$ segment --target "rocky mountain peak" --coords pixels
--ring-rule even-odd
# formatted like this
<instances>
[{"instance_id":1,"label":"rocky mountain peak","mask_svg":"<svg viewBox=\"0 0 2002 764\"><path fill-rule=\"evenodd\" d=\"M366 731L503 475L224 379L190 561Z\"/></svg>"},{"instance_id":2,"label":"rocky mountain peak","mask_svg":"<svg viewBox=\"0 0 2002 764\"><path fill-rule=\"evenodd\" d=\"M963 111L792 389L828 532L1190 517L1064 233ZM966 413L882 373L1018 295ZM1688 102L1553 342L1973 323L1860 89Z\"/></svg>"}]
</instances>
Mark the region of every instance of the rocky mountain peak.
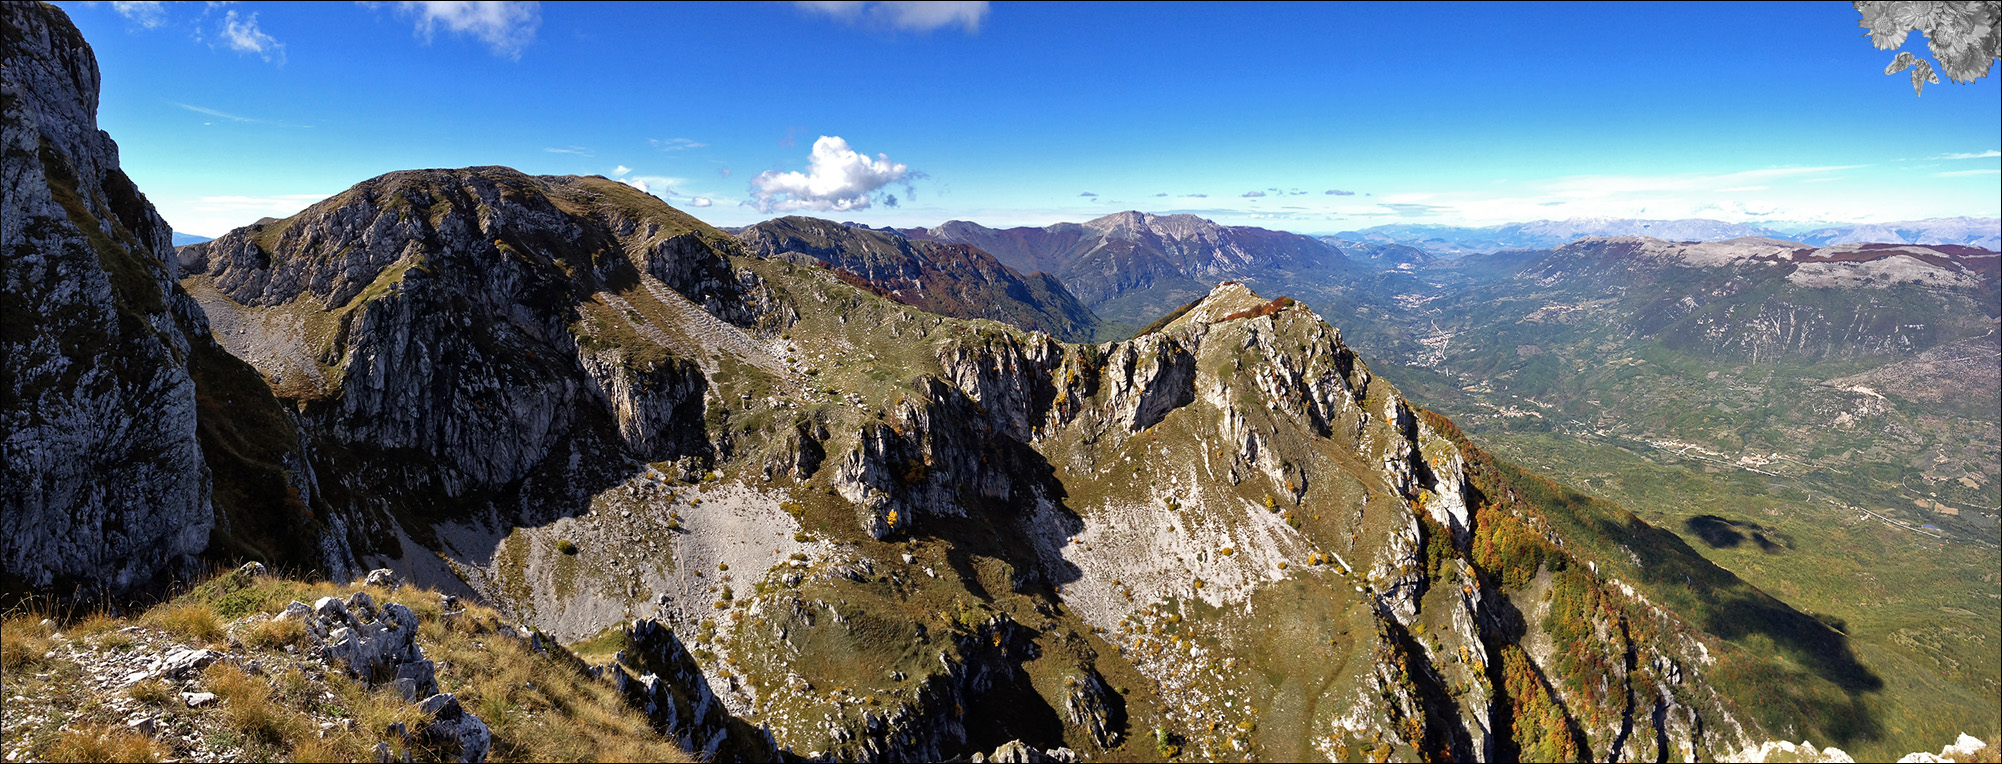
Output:
<instances>
[{"instance_id":1,"label":"rocky mountain peak","mask_svg":"<svg viewBox=\"0 0 2002 764\"><path fill-rule=\"evenodd\" d=\"M1138 240L1150 237L1176 241L1195 238L1215 239L1225 227L1207 219L1191 214L1156 215L1137 211L1125 211L1089 220L1081 225L1112 239Z\"/></svg>"}]
</instances>

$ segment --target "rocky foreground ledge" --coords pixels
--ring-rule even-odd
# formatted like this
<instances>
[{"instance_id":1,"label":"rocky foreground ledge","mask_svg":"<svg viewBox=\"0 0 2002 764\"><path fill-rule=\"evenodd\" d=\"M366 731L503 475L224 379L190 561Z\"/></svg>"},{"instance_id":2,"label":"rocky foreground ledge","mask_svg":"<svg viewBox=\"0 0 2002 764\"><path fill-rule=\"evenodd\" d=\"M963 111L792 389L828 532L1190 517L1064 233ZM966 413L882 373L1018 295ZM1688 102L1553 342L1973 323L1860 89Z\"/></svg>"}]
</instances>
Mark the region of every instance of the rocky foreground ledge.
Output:
<instances>
[{"instance_id":1,"label":"rocky foreground ledge","mask_svg":"<svg viewBox=\"0 0 2002 764\"><path fill-rule=\"evenodd\" d=\"M421 587L404 585L387 569L346 585L277 578L255 562L206 581L181 596L137 615L14 613L0 623L0 757L7 761L351 761L622 760L626 761L775 760L781 757L767 732L729 719L702 685L676 669L693 667L686 652L656 624L644 620L566 649L541 633L513 624L487 608ZM1014 741L975 761L1076 761L1069 749L1044 751Z\"/></svg>"},{"instance_id":2,"label":"rocky foreground ledge","mask_svg":"<svg viewBox=\"0 0 2002 764\"><path fill-rule=\"evenodd\" d=\"M485 608L399 582L385 569L352 584L306 583L270 576L254 563L205 582L182 596L129 619L99 614L70 619L20 614L0 623L4 646L4 757L6 761L159 760L482 761L489 759L605 759L687 761L687 753L655 732L644 714L626 706L609 683L593 680L579 658Z\"/></svg>"}]
</instances>

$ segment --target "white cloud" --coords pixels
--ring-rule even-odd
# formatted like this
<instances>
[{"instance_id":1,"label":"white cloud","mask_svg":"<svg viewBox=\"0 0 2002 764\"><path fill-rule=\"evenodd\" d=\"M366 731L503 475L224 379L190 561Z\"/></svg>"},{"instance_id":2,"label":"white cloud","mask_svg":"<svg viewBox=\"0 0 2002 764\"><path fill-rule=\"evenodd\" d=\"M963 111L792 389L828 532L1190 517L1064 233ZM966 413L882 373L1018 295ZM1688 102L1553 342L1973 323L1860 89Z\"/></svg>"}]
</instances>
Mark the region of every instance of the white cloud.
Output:
<instances>
[{"instance_id":1,"label":"white cloud","mask_svg":"<svg viewBox=\"0 0 2002 764\"><path fill-rule=\"evenodd\" d=\"M752 179L750 185L756 208L763 212L809 209L821 211L842 211L868 208L872 203L872 194L893 183L903 184L909 193L911 181L923 176L904 164L892 162L882 153L874 159L853 150L844 139L834 136L821 136L815 142L809 158L807 172L765 172Z\"/></svg>"},{"instance_id":2,"label":"white cloud","mask_svg":"<svg viewBox=\"0 0 2002 764\"><path fill-rule=\"evenodd\" d=\"M612 172L613 176L623 176L631 172L631 168L621 165L617 165Z\"/></svg>"},{"instance_id":3,"label":"white cloud","mask_svg":"<svg viewBox=\"0 0 2002 764\"><path fill-rule=\"evenodd\" d=\"M1256 198L1265 197L1266 193L1263 191L1257 191L1256 190L1241 194L1242 198Z\"/></svg>"},{"instance_id":4,"label":"white cloud","mask_svg":"<svg viewBox=\"0 0 2002 764\"><path fill-rule=\"evenodd\" d=\"M1944 154L1934 157L1934 159L1944 159L1948 160L1989 158L2002 157L2002 150L1991 149L1982 152L1964 153L1952 153Z\"/></svg>"},{"instance_id":5,"label":"white cloud","mask_svg":"<svg viewBox=\"0 0 2002 764\"><path fill-rule=\"evenodd\" d=\"M572 146L558 148L545 148L544 152L585 156L593 156L592 152L584 147Z\"/></svg>"},{"instance_id":6,"label":"white cloud","mask_svg":"<svg viewBox=\"0 0 2002 764\"><path fill-rule=\"evenodd\" d=\"M275 58L282 64L284 56L284 45L259 29L256 12L240 18L236 10L230 10L226 14L222 31L223 40L229 48L240 52L257 54L268 63Z\"/></svg>"},{"instance_id":7,"label":"white cloud","mask_svg":"<svg viewBox=\"0 0 2002 764\"><path fill-rule=\"evenodd\" d=\"M693 207L710 207L713 203L711 199L704 197L695 197L689 200L688 204Z\"/></svg>"},{"instance_id":8,"label":"white cloud","mask_svg":"<svg viewBox=\"0 0 2002 764\"><path fill-rule=\"evenodd\" d=\"M192 199L164 197L154 199L162 215L176 231L215 237L265 217L288 217L332 194L281 194L265 196L232 195L196 197Z\"/></svg>"},{"instance_id":9,"label":"white cloud","mask_svg":"<svg viewBox=\"0 0 2002 764\"><path fill-rule=\"evenodd\" d=\"M1935 177L1955 177L2002 174L2002 169L1992 169L1985 169L1949 171L1934 173Z\"/></svg>"},{"instance_id":10,"label":"white cloud","mask_svg":"<svg viewBox=\"0 0 2002 764\"><path fill-rule=\"evenodd\" d=\"M522 50L533 41L540 24L540 2L507 0L472 1L468 0L441 0L407 1L397 4L401 13L415 17L417 33L428 42L440 27L454 33L470 35L486 43L496 55L518 59Z\"/></svg>"},{"instance_id":11,"label":"white cloud","mask_svg":"<svg viewBox=\"0 0 2002 764\"><path fill-rule=\"evenodd\" d=\"M677 193L675 187L687 182L686 178L662 176L627 176L623 173L614 173L623 176L617 179L622 183L647 193L664 198Z\"/></svg>"},{"instance_id":12,"label":"white cloud","mask_svg":"<svg viewBox=\"0 0 2002 764\"><path fill-rule=\"evenodd\" d=\"M866 1L844 0L802 0L797 6L851 22L865 20L899 29L927 32L958 23L967 33L977 33L979 25L990 9L990 4L984 0L972 1L938 1L918 2L886 0Z\"/></svg>"},{"instance_id":13,"label":"white cloud","mask_svg":"<svg viewBox=\"0 0 2002 764\"><path fill-rule=\"evenodd\" d=\"M650 144L663 151L675 151L705 147L707 144L684 138L671 138L667 139L649 139Z\"/></svg>"},{"instance_id":14,"label":"white cloud","mask_svg":"<svg viewBox=\"0 0 2002 764\"><path fill-rule=\"evenodd\" d=\"M129 21L141 27L150 29L160 27L165 21L165 12L164 3L157 0L113 1L112 6L114 10Z\"/></svg>"}]
</instances>

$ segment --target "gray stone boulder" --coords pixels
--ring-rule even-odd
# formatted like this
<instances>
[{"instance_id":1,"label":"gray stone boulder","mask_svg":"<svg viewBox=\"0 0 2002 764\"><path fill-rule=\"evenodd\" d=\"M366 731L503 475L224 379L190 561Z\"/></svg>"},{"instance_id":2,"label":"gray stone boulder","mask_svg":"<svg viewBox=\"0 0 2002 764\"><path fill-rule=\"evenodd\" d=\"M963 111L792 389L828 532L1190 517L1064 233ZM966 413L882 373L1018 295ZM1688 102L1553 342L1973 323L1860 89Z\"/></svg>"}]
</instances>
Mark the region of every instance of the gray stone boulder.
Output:
<instances>
[{"instance_id":1,"label":"gray stone boulder","mask_svg":"<svg viewBox=\"0 0 2002 764\"><path fill-rule=\"evenodd\" d=\"M419 711L430 720L421 733L426 742L456 748L459 761L470 764L485 761L491 747L491 732L487 725L473 714L466 712L452 693L442 693L429 696L418 704Z\"/></svg>"},{"instance_id":2,"label":"gray stone boulder","mask_svg":"<svg viewBox=\"0 0 2002 764\"><path fill-rule=\"evenodd\" d=\"M400 580L392 570L384 568L372 570L366 575L363 583L368 586L385 588L392 590L399 588L402 584Z\"/></svg>"}]
</instances>

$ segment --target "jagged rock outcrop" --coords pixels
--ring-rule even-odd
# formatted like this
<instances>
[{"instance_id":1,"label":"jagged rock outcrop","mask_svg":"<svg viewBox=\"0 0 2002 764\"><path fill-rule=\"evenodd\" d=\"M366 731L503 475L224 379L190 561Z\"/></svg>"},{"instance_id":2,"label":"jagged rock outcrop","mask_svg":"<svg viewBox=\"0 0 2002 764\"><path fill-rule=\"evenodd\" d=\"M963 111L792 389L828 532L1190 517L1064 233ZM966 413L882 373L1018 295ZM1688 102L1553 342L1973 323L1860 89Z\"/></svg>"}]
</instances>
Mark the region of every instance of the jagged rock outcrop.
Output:
<instances>
[{"instance_id":1,"label":"jagged rock outcrop","mask_svg":"<svg viewBox=\"0 0 2002 764\"><path fill-rule=\"evenodd\" d=\"M424 743L441 746L465 764L474 764L485 761L491 749L492 737L490 728L478 717L465 711L453 693L439 693L426 698L418 704L418 711L427 721L421 732L415 737Z\"/></svg>"},{"instance_id":2,"label":"jagged rock outcrop","mask_svg":"<svg viewBox=\"0 0 2002 764\"><path fill-rule=\"evenodd\" d=\"M306 622L308 632L326 641L320 650L326 660L341 663L352 676L372 685L394 684L410 702L438 693L434 665L415 644L417 619L409 609L399 604L391 603L378 608L367 592L357 591L344 600L324 596L309 609L297 601L289 606L282 616Z\"/></svg>"},{"instance_id":3,"label":"jagged rock outcrop","mask_svg":"<svg viewBox=\"0 0 2002 764\"><path fill-rule=\"evenodd\" d=\"M621 628L627 647L616 656L613 663L592 670L606 676L633 707L644 712L658 732L679 742L684 749L706 758L725 753L735 760L769 760L776 753L769 735L755 731L731 717L691 655L671 630L649 618Z\"/></svg>"}]
</instances>

